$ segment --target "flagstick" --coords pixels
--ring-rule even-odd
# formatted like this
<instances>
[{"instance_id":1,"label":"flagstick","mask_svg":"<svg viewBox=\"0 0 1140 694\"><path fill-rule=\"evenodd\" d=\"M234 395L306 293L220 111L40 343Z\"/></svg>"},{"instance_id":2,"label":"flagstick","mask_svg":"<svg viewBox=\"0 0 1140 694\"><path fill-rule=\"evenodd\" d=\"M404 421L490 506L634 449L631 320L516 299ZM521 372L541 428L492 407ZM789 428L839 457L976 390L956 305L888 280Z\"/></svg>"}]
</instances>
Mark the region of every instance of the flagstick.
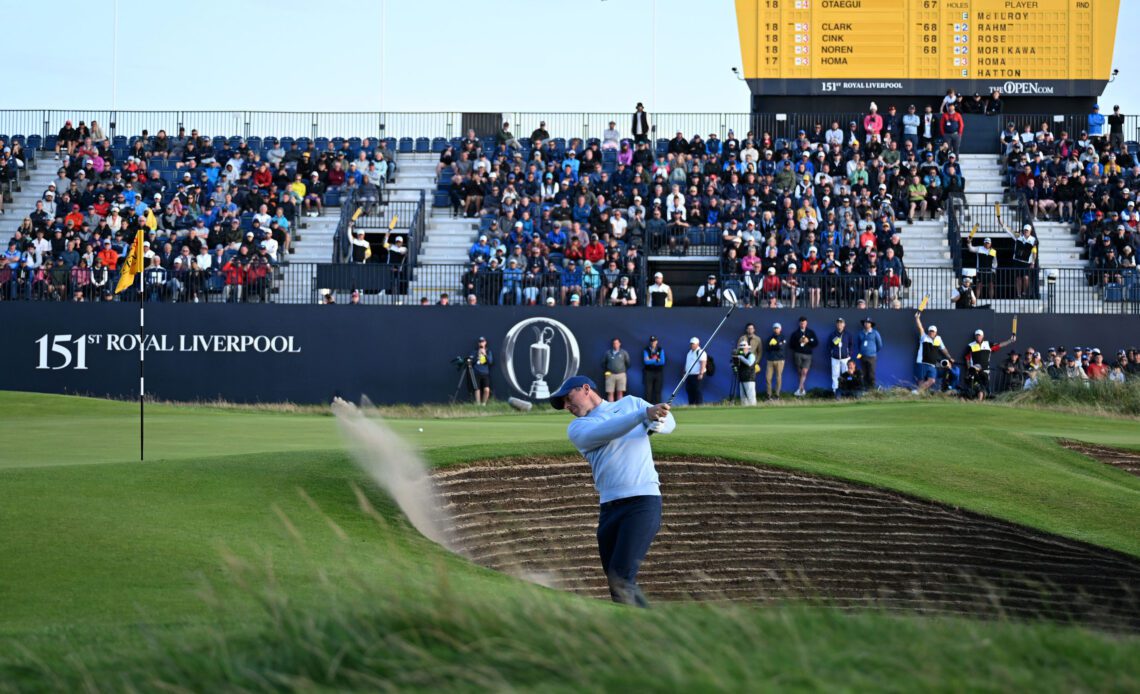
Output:
<instances>
[{"instance_id":1,"label":"flagstick","mask_svg":"<svg viewBox=\"0 0 1140 694\"><path fill-rule=\"evenodd\" d=\"M139 375L140 383L139 406L140 462L145 461L144 436L144 408L145 386L144 370L145 350L144 340L145 336L144 308L145 304L145 286L144 282L145 272L139 271L139 302L140 306L139 319Z\"/></svg>"}]
</instances>

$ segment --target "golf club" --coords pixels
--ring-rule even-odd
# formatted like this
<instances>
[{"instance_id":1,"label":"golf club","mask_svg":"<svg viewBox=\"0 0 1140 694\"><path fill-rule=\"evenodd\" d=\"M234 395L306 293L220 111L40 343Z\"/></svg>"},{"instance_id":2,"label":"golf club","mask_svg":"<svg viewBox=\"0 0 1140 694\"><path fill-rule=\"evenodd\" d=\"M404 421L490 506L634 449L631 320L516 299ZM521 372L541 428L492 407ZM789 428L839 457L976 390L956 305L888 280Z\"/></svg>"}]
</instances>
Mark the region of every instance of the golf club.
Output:
<instances>
[{"instance_id":1,"label":"golf club","mask_svg":"<svg viewBox=\"0 0 1140 694\"><path fill-rule=\"evenodd\" d=\"M732 314L738 304L735 299L735 294L727 291L724 296L725 301L729 303L729 309L718 324L705 343L703 343L697 357L689 368L685 372L672 392L666 404L671 406L675 398L696 365L700 363L701 356L706 352L708 347L719 331L724 324ZM650 436L655 432L654 426L659 425L659 422L654 422L647 431Z\"/></svg>"}]
</instances>

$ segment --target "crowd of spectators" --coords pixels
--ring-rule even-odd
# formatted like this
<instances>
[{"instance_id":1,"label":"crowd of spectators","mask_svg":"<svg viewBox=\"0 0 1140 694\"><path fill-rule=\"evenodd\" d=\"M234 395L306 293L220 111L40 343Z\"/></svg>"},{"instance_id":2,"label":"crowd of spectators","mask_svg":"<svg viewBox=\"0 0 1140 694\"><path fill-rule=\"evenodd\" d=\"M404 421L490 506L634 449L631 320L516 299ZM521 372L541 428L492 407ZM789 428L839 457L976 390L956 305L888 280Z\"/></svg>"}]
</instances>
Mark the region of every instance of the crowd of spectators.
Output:
<instances>
[{"instance_id":1,"label":"crowd of spectators","mask_svg":"<svg viewBox=\"0 0 1140 694\"><path fill-rule=\"evenodd\" d=\"M1140 242L1140 212L1137 208L1137 191L1140 187L1140 164L1135 143L1127 143L1124 138L1125 117L1116 105L1106 118L1097 105L1088 116L1087 127L1074 136L1064 130L1054 133L1047 121L1036 128L1026 124L1019 133L1014 123L1008 123L1002 138L1005 150L1005 166L1010 185L1025 202L1034 220L1072 223L1077 230L1079 242L1088 254L1091 284L1122 284L1126 275L1135 275L1137 249Z\"/></svg>"},{"instance_id":2,"label":"crowd of spectators","mask_svg":"<svg viewBox=\"0 0 1140 694\"><path fill-rule=\"evenodd\" d=\"M449 188L452 215L480 219L480 238L468 251L476 272L507 273L512 255L523 277L548 277L543 289L582 286L582 301L608 300L626 270L626 262L643 251L684 255L698 249L719 255L721 276L743 288L742 298L757 305L842 305L861 297L873 305L890 304L908 282L904 264L904 221L941 217L947 197L964 193L966 183L958 167L953 134L962 132L952 104L942 114L908 105L906 116L891 105L883 116L873 102L862 124L819 123L789 139L774 139L770 133L748 133L741 139L730 129L726 137L677 134L653 149L647 137L624 137L611 121L603 139L552 139L541 122L529 138L517 138L505 122L492 145L472 133L441 153L437 171ZM583 272L587 263L604 278L599 286L552 279ZM640 128L639 109L630 124ZM535 283L524 279L523 290Z\"/></svg>"},{"instance_id":3,"label":"crowd of spectators","mask_svg":"<svg viewBox=\"0 0 1140 694\"><path fill-rule=\"evenodd\" d=\"M300 215L321 215L326 201L350 190L378 199L378 187L394 177L394 162L387 141L343 140L209 138L182 128L173 138L164 131L130 138L106 138L97 123L66 122L51 145L58 167L56 176L13 230L0 260L0 298L72 301L112 300L119 268L136 233L143 230L146 250L145 293L148 300L201 302L220 297L228 301L268 300L274 265L287 262ZM124 296L138 298L134 287Z\"/></svg>"}]
</instances>

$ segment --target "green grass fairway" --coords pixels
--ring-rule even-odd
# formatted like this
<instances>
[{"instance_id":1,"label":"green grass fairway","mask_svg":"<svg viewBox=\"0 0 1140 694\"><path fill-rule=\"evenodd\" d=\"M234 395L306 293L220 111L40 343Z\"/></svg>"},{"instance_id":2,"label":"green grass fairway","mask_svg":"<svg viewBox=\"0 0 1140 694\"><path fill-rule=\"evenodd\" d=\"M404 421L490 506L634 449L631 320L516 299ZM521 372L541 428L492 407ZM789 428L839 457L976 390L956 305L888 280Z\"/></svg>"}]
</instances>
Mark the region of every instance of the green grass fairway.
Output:
<instances>
[{"instance_id":1,"label":"green grass fairway","mask_svg":"<svg viewBox=\"0 0 1140 694\"><path fill-rule=\"evenodd\" d=\"M0 690L155 689L167 682L200 692L221 689L521 688L550 690L613 689L955 689L1135 690L1140 688L1140 637L1103 635L1074 627L865 613L845 614L804 606L769 608L675 604L640 613L527 585L448 555L407 528L396 509L344 453L334 418L322 414L163 405L147 406L147 462L138 462L137 404L21 393L0 393L0 417L6 434L0 465ZM931 400L732 409L677 410L678 432L653 442L659 454L717 456L799 469L905 492L1140 556L1140 479L1061 448L1055 438L1140 449L1140 423L1134 420ZM565 437L567 414L546 412L438 419L410 417L388 421L437 465L513 455L574 454Z\"/></svg>"}]
</instances>

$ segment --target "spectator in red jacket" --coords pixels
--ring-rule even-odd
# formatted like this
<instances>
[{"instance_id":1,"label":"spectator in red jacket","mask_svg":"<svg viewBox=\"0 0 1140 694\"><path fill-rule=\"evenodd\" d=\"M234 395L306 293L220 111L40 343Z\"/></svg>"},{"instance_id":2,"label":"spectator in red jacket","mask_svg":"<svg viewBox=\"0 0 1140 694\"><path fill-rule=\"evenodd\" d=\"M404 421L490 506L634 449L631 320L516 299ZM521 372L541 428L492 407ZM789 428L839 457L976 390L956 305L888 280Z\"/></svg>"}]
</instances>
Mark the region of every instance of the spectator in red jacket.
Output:
<instances>
[{"instance_id":1,"label":"spectator in red jacket","mask_svg":"<svg viewBox=\"0 0 1140 694\"><path fill-rule=\"evenodd\" d=\"M948 143L952 151L957 155L959 153L961 142L961 138L964 132L964 121L959 113L957 113L955 104L949 104L940 119L940 131L944 140Z\"/></svg>"},{"instance_id":2,"label":"spectator in red jacket","mask_svg":"<svg viewBox=\"0 0 1140 694\"><path fill-rule=\"evenodd\" d=\"M589 243L585 248L585 259L590 260L592 264L597 264L605 259L606 253L605 247L601 242L597 234L593 234Z\"/></svg>"},{"instance_id":3,"label":"spectator in red jacket","mask_svg":"<svg viewBox=\"0 0 1140 694\"><path fill-rule=\"evenodd\" d=\"M264 161L254 174L254 183L258 188L267 189L273 184L273 172L269 170L269 164Z\"/></svg>"}]
</instances>

